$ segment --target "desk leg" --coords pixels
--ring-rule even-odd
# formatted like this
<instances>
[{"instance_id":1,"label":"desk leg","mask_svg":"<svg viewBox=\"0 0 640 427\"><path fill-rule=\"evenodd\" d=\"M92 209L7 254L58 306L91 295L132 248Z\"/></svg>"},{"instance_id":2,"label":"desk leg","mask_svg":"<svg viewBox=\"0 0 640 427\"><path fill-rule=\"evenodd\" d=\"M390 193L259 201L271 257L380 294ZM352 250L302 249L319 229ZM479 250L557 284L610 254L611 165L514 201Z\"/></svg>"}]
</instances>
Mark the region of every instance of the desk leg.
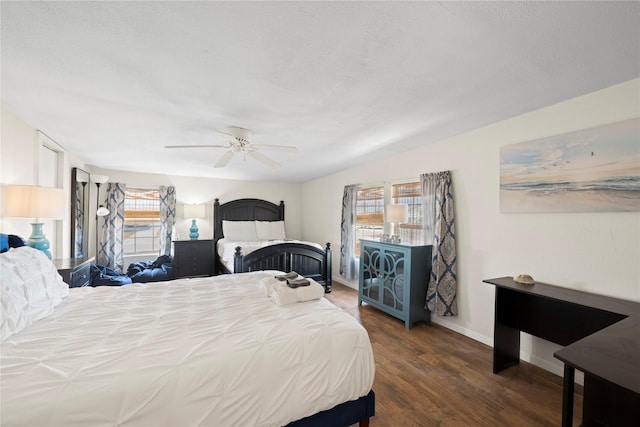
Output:
<instances>
[{"instance_id":1,"label":"desk leg","mask_svg":"<svg viewBox=\"0 0 640 427\"><path fill-rule=\"evenodd\" d=\"M563 392L562 421L562 427L571 427L573 422L573 416L574 390L575 374L575 369L567 364L565 362L564 369Z\"/></svg>"},{"instance_id":2,"label":"desk leg","mask_svg":"<svg viewBox=\"0 0 640 427\"><path fill-rule=\"evenodd\" d=\"M517 325L517 306L517 294L509 290L497 286L495 301L494 336L493 363L493 372L497 373L511 366L519 364L520 338L520 330L510 325Z\"/></svg>"}]
</instances>

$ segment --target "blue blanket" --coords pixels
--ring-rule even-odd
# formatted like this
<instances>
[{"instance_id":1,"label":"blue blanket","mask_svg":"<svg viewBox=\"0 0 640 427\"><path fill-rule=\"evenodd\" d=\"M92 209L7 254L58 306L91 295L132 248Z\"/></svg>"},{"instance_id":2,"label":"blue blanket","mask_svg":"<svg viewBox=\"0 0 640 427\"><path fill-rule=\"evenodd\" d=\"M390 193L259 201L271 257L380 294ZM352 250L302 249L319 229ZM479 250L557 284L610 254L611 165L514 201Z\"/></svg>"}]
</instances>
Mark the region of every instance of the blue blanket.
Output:
<instances>
[{"instance_id":1,"label":"blue blanket","mask_svg":"<svg viewBox=\"0 0 640 427\"><path fill-rule=\"evenodd\" d=\"M126 273L122 273L107 267L95 264L91 265L91 282L92 286L119 286L134 283L144 283L171 280L175 278L173 265L171 257L166 255L162 255L153 261L145 261L130 264Z\"/></svg>"},{"instance_id":2,"label":"blue blanket","mask_svg":"<svg viewBox=\"0 0 640 427\"><path fill-rule=\"evenodd\" d=\"M175 278L173 265L171 257L163 254L154 261L149 261L134 263L130 264L126 274L134 283L137 282L143 283L160 281L171 280Z\"/></svg>"},{"instance_id":3,"label":"blue blanket","mask_svg":"<svg viewBox=\"0 0 640 427\"><path fill-rule=\"evenodd\" d=\"M90 268L91 278L91 286L118 286L130 284L132 283L131 278L126 275L108 267L95 264L91 264Z\"/></svg>"}]
</instances>

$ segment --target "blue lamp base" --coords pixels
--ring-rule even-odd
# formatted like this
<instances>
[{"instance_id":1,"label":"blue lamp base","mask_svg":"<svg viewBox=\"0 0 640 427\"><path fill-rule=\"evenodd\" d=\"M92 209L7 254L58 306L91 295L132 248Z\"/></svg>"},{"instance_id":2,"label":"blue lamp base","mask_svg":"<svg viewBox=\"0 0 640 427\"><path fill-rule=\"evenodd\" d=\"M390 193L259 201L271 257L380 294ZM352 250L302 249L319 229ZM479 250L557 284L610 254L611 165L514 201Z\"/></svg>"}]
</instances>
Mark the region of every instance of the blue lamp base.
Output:
<instances>
[{"instance_id":1,"label":"blue lamp base","mask_svg":"<svg viewBox=\"0 0 640 427\"><path fill-rule=\"evenodd\" d=\"M44 252L46 256L51 260L52 256L49 250L50 244L42 230L43 223L32 223L32 233L29 237L27 241L27 245L34 248Z\"/></svg>"},{"instance_id":2,"label":"blue lamp base","mask_svg":"<svg viewBox=\"0 0 640 427\"><path fill-rule=\"evenodd\" d=\"M194 219L192 219L192 223L189 236L191 240L197 240L199 236L197 224L196 226L196 220Z\"/></svg>"}]
</instances>

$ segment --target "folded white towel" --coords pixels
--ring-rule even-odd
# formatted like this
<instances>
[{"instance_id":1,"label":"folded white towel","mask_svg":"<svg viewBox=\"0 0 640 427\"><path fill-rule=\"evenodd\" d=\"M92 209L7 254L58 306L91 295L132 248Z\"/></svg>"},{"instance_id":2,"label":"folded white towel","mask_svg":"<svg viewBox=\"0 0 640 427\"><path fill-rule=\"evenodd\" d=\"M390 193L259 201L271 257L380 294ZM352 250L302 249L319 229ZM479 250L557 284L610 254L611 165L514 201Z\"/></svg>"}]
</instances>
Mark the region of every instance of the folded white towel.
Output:
<instances>
[{"instance_id":1,"label":"folded white towel","mask_svg":"<svg viewBox=\"0 0 640 427\"><path fill-rule=\"evenodd\" d=\"M306 279L310 282L310 286L303 286L296 288L291 288L284 282L280 282L272 287L272 291L269 298L278 306L283 306L299 302L321 299L324 295L325 292L324 287L312 279Z\"/></svg>"},{"instance_id":2,"label":"folded white towel","mask_svg":"<svg viewBox=\"0 0 640 427\"><path fill-rule=\"evenodd\" d=\"M261 279L260 282L264 288L265 294L266 297L270 297L272 290L273 287L279 284L286 283L281 281L280 280L273 277L266 277L268 278Z\"/></svg>"}]
</instances>

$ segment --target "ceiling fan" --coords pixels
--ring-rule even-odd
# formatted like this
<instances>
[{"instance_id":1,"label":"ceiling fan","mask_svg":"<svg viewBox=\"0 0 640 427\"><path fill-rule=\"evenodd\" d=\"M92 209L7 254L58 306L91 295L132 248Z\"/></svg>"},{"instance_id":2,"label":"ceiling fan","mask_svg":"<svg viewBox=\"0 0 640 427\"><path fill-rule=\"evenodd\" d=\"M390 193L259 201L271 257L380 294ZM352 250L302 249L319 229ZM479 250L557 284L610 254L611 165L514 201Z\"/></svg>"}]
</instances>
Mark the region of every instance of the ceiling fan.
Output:
<instances>
[{"instance_id":1,"label":"ceiling fan","mask_svg":"<svg viewBox=\"0 0 640 427\"><path fill-rule=\"evenodd\" d=\"M280 163L264 155L259 151L275 151L296 153L298 148L291 146L278 145L256 144L251 143L251 138L252 134L250 130L238 127L228 127L220 131L216 131L224 136L227 142L226 145L213 144L203 145L167 145L163 147L168 149L179 148L225 148L229 150L215 163L214 167L218 168L225 167L236 153L241 153L245 156L248 155L268 166L275 169L281 167Z\"/></svg>"}]
</instances>

